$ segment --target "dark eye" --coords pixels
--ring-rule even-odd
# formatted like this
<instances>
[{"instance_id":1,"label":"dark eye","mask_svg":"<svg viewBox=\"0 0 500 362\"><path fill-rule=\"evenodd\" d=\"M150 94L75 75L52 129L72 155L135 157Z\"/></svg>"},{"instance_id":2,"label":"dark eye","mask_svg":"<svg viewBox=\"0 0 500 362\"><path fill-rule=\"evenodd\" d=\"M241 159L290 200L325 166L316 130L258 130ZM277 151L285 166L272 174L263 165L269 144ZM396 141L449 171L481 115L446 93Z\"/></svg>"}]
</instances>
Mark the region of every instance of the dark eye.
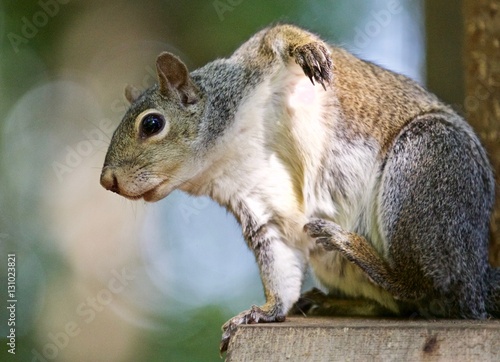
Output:
<instances>
[{"instance_id":1,"label":"dark eye","mask_svg":"<svg viewBox=\"0 0 500 362\"><path fill-rule=\"evenodd\" d=\"M164 128L165 124L165 120L163 116L159 114L153 113L145 116L142 120L140 126L140 133L143 138L152 136L160 132Z\"/></svg>"}]
</instances>

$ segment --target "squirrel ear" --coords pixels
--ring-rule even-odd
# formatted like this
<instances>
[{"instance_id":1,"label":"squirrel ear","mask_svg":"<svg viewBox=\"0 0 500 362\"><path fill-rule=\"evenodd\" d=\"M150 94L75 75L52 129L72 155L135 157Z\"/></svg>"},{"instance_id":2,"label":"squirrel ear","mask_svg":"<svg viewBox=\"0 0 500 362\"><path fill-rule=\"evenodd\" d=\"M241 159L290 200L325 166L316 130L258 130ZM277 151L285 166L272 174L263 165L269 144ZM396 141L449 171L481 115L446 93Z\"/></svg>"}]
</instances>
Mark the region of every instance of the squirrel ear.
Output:
<instances>
[{"instance_id":1,"label":"squirrel ear","mask_svg":"<svg viewBox=\"0 0 500 362\"><path fill-rule=\"evenodd\" d=\"M131 103L135 102L140 96L141 95L141 91L133 86L131 85L127 85L125 89L125 98Z\"/></svg>"},{"instance_id":2,"label":"squirrel ear","mask_svg":"<svg viewBox=\"0 0 500 362\"><path fill-rule=\"evenodd\" d=\"M179 58L172 54L167 52L163 52L158 57L156 62L160 93L166 96L171 96L172 93L176 94L184 105L193 104L198 101L198 91L190 77L189 72L186 66Z\"/></svg>"}]
</instances>

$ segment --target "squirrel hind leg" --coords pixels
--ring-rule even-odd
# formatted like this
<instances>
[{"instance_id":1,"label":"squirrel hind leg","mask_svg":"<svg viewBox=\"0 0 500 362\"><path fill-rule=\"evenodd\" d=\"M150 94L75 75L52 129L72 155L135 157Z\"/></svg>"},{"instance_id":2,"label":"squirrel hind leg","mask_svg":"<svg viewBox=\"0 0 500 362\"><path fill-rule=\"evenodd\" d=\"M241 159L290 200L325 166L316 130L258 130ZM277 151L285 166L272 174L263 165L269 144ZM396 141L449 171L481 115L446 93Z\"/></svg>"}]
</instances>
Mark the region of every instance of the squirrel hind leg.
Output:
<instances>
[{"instance_id":1,"label":"squirrel hind leg","mask_svg":"<svg viewBox=\"0 0 500 362\"><path fill-rule=\"evenodd\" d=\"M316 288L315 288L303 293L288 315L326 316L384 316L386 317L399 315L394 312L384 307L376 301L363 298L349 298L333 294L326 294Z\"/></svg>"},{"instance_id":2,"label":"squirrel hind leg","mask_svg":"<svg viewBox=\"0 0 500 362\"><path fill-rule=\"evenodd\" d=\"M491 208L491 171L484 161L484 152L476 140L458 127L441 118L429 116L410 123L397 138L387 158L382 178L379 219L387 243L388 257L393 267L407 283L416 287L428 289L428 296L420 302L429 304L422 306L430 315L479 319L487 317L485 306L487 271L488 273L487 249Z\"/></svg>"}]
</instances>

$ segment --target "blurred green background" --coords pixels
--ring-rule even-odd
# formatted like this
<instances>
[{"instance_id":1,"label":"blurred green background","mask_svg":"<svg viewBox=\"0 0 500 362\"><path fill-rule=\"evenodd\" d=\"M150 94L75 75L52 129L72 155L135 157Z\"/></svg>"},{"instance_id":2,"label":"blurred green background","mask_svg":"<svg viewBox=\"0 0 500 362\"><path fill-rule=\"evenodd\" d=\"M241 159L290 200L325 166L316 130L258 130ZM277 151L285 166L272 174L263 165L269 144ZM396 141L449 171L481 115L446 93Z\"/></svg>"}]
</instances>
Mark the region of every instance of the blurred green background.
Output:
<instances>
[{"instance_id":1,"label":"blurred green background","mask_svg":"<svg viewBox=\"0 0 500 362\"><path fill-rule=\"evenodd\" d=\"M358 55L424 82L426 74L424 5L419 0L324 0L312 2L283 0L150 1L143 3L128 1L65 0L9 1L0 1L0 153L0 279L0 311L0 361L219 361L218 347L221 325L235 314L263 301L258 271L235 220L210 200L174 193L158 204L132 203L102 189L99 184L99 175L110 136L127 108L122 89L129 83L143 89L155 83L154 63L157 54L164 50L177 53L192 70L218 57L227 56L259 29L276 22L291 22L316 32L328 41L343 46ZM16 355L8 354L5 338L8 334L7 287L7 256L10 252L16 254Z\"/></svg>"}]
</instances>

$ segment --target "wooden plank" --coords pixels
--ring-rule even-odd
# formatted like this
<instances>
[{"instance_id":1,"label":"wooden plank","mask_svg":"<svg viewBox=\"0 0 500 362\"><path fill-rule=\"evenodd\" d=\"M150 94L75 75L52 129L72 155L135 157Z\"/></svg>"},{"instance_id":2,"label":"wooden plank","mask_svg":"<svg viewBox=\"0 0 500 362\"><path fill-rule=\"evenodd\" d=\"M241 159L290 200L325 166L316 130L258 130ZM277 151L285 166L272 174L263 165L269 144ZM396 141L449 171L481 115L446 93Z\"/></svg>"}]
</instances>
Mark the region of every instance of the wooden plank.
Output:
<instances>
[{"instance_id":1,"label":"wooden plank","mask_svg":"<svg viewBox=\"0 0 500 362\"><path fill-rule=\"evenodd\" d=\"M230 342L226 360L231 362L246 361L399 361L500 361L500 320L478 321L450 320L436 320L432 321L391 319L289 317L285 323L259 324L240 326Z\"/></svg>"}]
</instances>

